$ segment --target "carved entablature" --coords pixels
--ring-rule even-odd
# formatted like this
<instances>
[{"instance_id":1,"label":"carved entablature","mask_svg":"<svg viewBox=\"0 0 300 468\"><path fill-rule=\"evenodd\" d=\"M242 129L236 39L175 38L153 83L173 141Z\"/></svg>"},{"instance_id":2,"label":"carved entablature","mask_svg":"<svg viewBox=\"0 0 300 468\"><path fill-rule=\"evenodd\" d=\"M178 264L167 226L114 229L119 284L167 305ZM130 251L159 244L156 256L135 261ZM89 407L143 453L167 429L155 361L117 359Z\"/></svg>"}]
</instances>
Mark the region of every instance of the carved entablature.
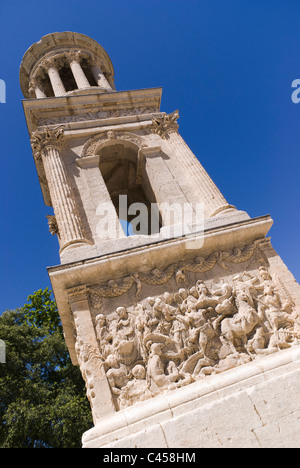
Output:
<instances>
[{"instance_id":1,"label":"carved entablature","mask_svg":"<svg viewBox=\"0 0 300 468\"><path fill-rule=\"evenodd\" d=\"M235 248L231 251L215 251L211 253L206 257L199 256L192 260L172 264L163 270L159 268L154 268L151 272L143 273L145 272L134 273L123 278L117 282L116 280L110 280L104 285L91 285L89 288L91 295L91 304L93 308L98 308L97 304L101 304L101 298L109 297L111 298L120 296L126 293L135 285L136 287L136 297L138 300L141 293L142 284L157 286L163 285L169 281L174 276L177 285L184 283L188 272L195 273L204 273L209 271L216 265L220 266L223 270L231 271L231 265L246 262L254 257L258 258L262 263L267 261L261 249L261 245L269 241L264 239L246 245L241 248Z\"/></svg>"},{"instance_id":2,"label":"carved entablature","mask_svg":"<svg viewBox=\"0 0 300 468\"><path fill-rule=\"evenodd\" d=\"M126 108L120 109L98 110L96 111L92 110L89 112L78 112L71 115L67 115L44 118L37 118L37 122L36 122L38 126L62 124L76 122L93 121L93 120L114 118L132 116L136 115L151 114L157 112L157 106L140 106L142 107Z\"/></svg>"},{"instance_id":3,"label":"carved entablature","mask_svg":"<svg viewBox=\"0 0 300 468\"><path fill-rule=\"evenodd\" d=\"M216 251L189 261L174 263L163 269L157 267L149 272L136 272L119 279L112 279L105 284L87 286L102 365L105 370L117 410L218 373L300 343L300 323L292 298L278 277L270 273L268 261L264 253L264 247L269 243L269 239L263 239L229 251ZM133 288L135 299L128 301L128 295ZM223 275L215 274L222 269ZM115 305L109 310L108 303ZM145 294L151 290L152 295Z\"/></svg>"}]
</instances>

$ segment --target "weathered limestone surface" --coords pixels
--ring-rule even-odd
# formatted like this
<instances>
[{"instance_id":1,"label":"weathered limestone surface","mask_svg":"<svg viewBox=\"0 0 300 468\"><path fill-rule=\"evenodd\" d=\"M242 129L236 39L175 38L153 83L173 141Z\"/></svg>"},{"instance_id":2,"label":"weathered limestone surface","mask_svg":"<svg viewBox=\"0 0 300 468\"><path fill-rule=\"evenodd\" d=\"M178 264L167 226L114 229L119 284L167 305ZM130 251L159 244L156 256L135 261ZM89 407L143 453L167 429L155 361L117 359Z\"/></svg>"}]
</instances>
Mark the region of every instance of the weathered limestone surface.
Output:
<instances>
[{"instance_id":1,"label":"weathered limestone surface","mask_svg":"<svg viewBox=\"0 0 300 468\"><path fill-rule=\"evenodd\" d=\"M103 422L83 435L83 447L88 448L98 447L115 448L179 448L297 448L300 444L299 428L300 366L300 347L290 350L286 350L276 355L262 358L256 363L250 363L221 375L210 377L204 382L198 382L166 395L121 411L114 416L103 420Z\"/></svg>"},{"instance_id":2,"label":"weathered limestone surface","mask_svg":"<svg viewBox=\"0 0 300 468\"><path fill-rule=\"evenodd\" d=\"M31 47L24 56L20 72L21 88L26 99L23 103L38 175L46 206L53 206L54 214L47 215L50 233L59 237L61 265L48 268L72 362L80 367L91 406L95 427L83 436L83 447L282 447L299 446L300 298L300 287L272 246L268 234L272 224L270 216L250 217L227 202L178 131L179 111L168 114L160 111L161 88L117 92L114 87L112 63L103 48L87 36L68 32L50 34ZM146 208L146 214L140 223L143 229L134 236L126 236L121 225L125 218L133 223L134 207ZM156 208L155 230L149 229L154 217L153 204ZM125 210L120 201L129 200Z\"/></svg>"}]
</instances>

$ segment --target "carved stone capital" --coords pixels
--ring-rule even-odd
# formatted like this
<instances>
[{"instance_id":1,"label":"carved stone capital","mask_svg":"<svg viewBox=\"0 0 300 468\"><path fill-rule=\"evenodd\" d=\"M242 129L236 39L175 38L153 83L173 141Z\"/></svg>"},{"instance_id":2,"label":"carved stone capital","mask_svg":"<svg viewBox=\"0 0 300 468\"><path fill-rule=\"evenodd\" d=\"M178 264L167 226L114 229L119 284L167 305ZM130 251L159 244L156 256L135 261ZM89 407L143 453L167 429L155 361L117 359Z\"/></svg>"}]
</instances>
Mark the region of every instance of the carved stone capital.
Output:
<instances>
[{"instance_id":1,"label":"carved stone capital","mask_svg":"<svg viewBox=\"0 0 300 468\"><path fill-rule=\"evenodd\" d=\"M36 158L40 157L41 153L48 147L52 147L59 148L64 144L64 126L56 126L58 127L50 128L48 127L42 130L37 130L33 132L30 140L34 155L35 159Z\"/></svg>"},{"instance_id":2,"label":"carved stone capital","mask_svg":"<svg viewBox=\"0 0 300 468\"><path fill-rule=\"evenodd\" d=\"M160 117L153 117L152 120L152 124L151 129L152 133L156 133L157 134L163 138L167 138L169 131L173 131L177 132L179 127L176 121L179 117L179 112L180 111L176 110L172 113L163 115Z\"/></svg>"},{"instance_id":3,"label":"carved stone capital","mask_svg":"<svg viewBox=\"0 0 300 468\"><path fill-rule=\"evenodd\" d=\"M58 57L52 57L47 59L46 59L41 62L41 67L47 72L52 68L59 69L61 65Z\"/></svg>"},{"instance_id":4,"label":"carved stone capital","mask_svg":"<svg viewBox=\"0 0 300 468\"><path fill-rule=\"evenodd\" d=\"M106 72L106 68L104 63L103 60L99 60L95 55L90 53L87 57L88 64L92 67L95 66L100 68L102 72Z\"/></svg>"},{"instance_id":5,"label":"carved stone capital","mask_svg":"<svg viewBox=\"0 0 300 468\"><path fill-rule=\"evenodd\" d=\"M78 50L71 50L65 53L65 57L68 63L70 63L74 61L79 62L80 59L82 55L82 51Z\"/></svg>"},{"instance_id":6,"label":"carved stone capital","mask_svg":"<svg viewBox=\"0 0 300 468\"><path fill-rule=\"evenodd\" d=\"M47 215L48 223L49 227L49 231L52 235L56 235L56 233L59 237L59 230L58 225L56 219L57 218L53 215Z\"/></svg>"},{"instance_id":7,"label":"carved stone capital","mask_svg":"<svg viewBox=\"0 0 300 468\"><path fill-rule=\"evenodd\" d=\"M42 78L38 76L35 76L31 78L29 84L29 88L38 86L42 86Z\"/></svg>"}]
</instances>

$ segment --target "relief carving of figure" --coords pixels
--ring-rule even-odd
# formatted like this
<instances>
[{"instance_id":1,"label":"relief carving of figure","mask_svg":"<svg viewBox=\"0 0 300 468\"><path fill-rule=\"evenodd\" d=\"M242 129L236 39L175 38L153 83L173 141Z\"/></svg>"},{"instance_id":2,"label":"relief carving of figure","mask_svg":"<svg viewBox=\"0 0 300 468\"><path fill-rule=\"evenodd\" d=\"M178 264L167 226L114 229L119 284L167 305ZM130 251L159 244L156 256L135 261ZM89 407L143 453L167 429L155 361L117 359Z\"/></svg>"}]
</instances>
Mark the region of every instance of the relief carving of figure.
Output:
<instances>
[{"instance_id":1,"label":"relief carving of figure","mask_svg":"<svg viewBox=\"0 0 300 468\"><path fill-rule=\"evenodd\" d=\"M155 394L150 390L149 385L146 379L146 371L144 366L138 363L132 370L131 374L132 378L121 390L119 397L119 401L120 409L125 408L131 405L137 401L143 401L150 398Z\"/></svg>"},{"instance_id":2,"label":"relief carving of figure","mask_svg":"<svg viewBox=\"0 0 300 468\"><path fill-rule=\"evenodd\" d=\"M233 318L225 318L221 323L221 330L222 338L228 342L233 352L233 353L237 352L236 345L237 340L240 340L241 345L244 347L247 341L247 337L253 330L259 321L259 317L254 307L253 301L247 290L248 289L237 289L235 293L235 301L238 312Z\"/></svg>"},{"instance_id":3,"label":"relief carving of figure","mask_svg":"<svg viewBox=\"0 0 300 468\"><path fill-rule=\"evenodd\" d=\"M290 314L285 310L290 310L290 304L286 302L284 305L282 302L280 296L272 279L265 267L259 267L259 273L262 281L261 284L261 288L262 292L258 297L260 314L266 317L271 326L273 333L283 326L288 325L293 326L294 322Z\"/></svg>"},{"instance_id":4,"label":"relief carving of figure","mask_svg":"<svg viewBox=\"0 0 300 468\"><path fill-rule=\"evenodd\" d=\"M193 286L183 287L174 292L169 292L140 300L141 286L137 281L137 297L139 301L129 308L121 306L108 316L99 313L94 321L101 354L110 386L118 408L124 408L135 403L206 377L249 362L257 358L300 343L300 328L292 301L283 294L266 267L259 267L256 274L245 271L238 275L232 275L215 284L198 280ZM162 270L157 269L152 287L161 284ZM241 250L240 255L251 255ZM236 251L232 261L238 256Z\"/></svg>"}]
</instances>

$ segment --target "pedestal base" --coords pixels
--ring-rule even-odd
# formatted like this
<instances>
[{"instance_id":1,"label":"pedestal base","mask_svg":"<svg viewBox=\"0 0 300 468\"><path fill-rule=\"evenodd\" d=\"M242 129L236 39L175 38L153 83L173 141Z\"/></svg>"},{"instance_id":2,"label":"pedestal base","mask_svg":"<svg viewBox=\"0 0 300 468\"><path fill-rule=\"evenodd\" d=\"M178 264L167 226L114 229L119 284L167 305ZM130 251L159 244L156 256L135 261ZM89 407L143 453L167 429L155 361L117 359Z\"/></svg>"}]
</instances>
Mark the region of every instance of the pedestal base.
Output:
<instances>
[{"instance_id":1,"label":"pedestal base","mask_svg":"<svg viewBox=\"0 0 300 468\"><path fill-rule=\"evenodd\" d=\"M83 448L202 448L280 448L300 447L300 345L270 355L215 376L208 377L203 380L161 396L152 399L118 412L104 420L83 435Z\"/></svg>"}]
</instances>

